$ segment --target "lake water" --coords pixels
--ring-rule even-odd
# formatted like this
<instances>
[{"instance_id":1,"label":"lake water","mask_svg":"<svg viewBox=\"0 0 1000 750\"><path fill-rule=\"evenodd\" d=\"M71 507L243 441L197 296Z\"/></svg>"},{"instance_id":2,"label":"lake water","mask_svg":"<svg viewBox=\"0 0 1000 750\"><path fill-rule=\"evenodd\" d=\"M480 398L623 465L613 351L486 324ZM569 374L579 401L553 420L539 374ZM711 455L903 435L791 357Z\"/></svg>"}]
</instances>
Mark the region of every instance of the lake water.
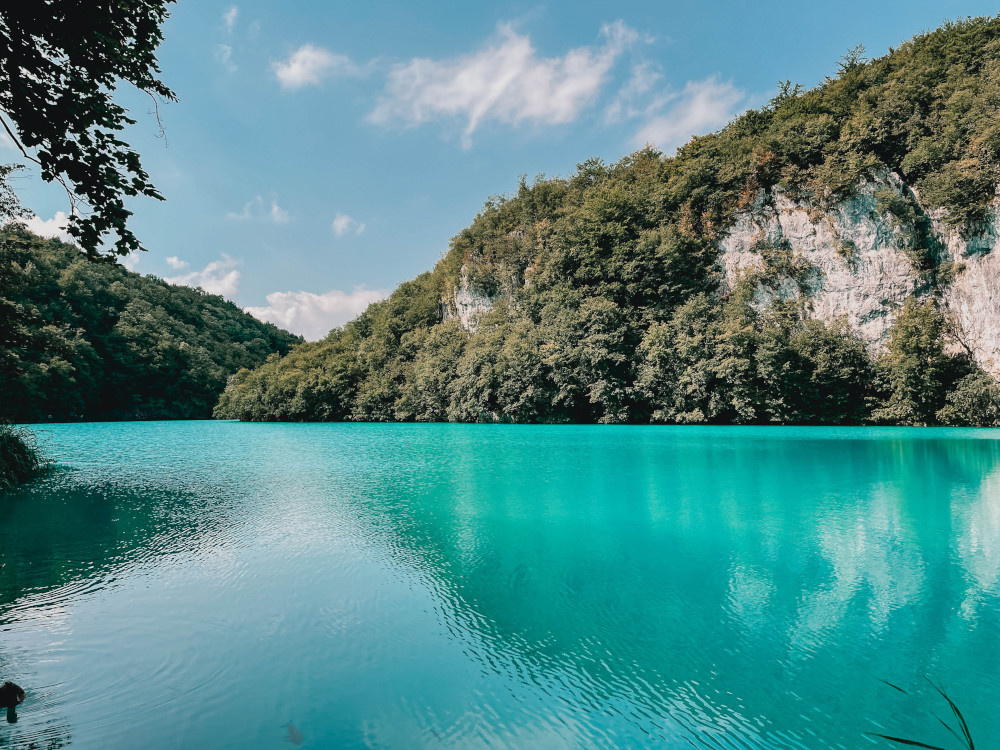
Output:
<instances>
[{"instance_id":1,"label":"lake water","mask_svg":"<svg viewBox=\"0 0 1000 750\"><path fill-rule=\"evenodd\" d=\"M59 470L0 501L0 678L17 681L29 693L15 724L0 723L0 748L288 748L288 721L300 731L304 748L890 748L863 733L879 731L946 745L949 738L933 715L951 716L925 678L940 683L966 716L978 747L1000 748L1000 433L985 430L418 425L311 425L163 422L43 426L42 437Z\"/></svg>"}]
</instances>

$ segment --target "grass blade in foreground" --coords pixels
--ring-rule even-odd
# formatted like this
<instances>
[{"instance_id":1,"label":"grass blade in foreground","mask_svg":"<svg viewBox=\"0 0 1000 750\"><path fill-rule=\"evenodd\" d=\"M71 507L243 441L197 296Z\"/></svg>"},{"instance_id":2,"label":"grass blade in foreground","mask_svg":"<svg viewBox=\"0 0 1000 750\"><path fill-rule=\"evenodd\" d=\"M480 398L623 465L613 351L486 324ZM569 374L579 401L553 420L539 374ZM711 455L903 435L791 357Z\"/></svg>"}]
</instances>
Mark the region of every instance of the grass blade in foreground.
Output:
<instances>
[{"instance_id":1,"label":"grass blade in foreground","mask_svg":"<svg viewBox=\"0 0 1000 750\"><path fill-rule=\"evenodd\" d=\"M941 724L945 728L958 740L963 744L966 750L976 750L968 725L956 704L952 701L941 687L932 682L929 678L925 678L938 694L947 702L958 722L961 735L951 726L940 717L936 717ZM880 738L888 741L907 746L925 748L929 750L947 750L946 748L917 741L873 732L864 732L867 736ZM881 680L888 686L908 696L907 690L885 680Z\"/></svg>"}]
</instances>

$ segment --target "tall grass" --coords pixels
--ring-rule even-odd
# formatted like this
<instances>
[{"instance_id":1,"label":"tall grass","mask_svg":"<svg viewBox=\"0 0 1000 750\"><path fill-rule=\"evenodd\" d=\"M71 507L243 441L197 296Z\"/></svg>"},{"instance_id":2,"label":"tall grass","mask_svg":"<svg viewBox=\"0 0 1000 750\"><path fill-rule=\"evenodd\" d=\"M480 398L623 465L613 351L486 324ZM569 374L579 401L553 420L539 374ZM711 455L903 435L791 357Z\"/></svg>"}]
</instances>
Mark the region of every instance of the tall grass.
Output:
<instances>
[{"instance_id":1,"label":"tall grass","mask_svg":"<svg viewBox=\"0 0 1000 750\"><path fill-rule=\"evenodd\" d=\"M14 426L8 423L0 422L0 491L25 481L41 473L48 465L37 444L34 434L28 429Z\"/></svg>"},{"instance_id":2,"label":"tall grass","mask_svg":"<svg viewBox=\"0 0 1000 750\"><path fill-rule=\"evenodd\" d=\"M967 723L959 708L945 692L942 687L932 682L929 678L925 678L931 686L947 703L956 722L955 726L936 716L937 720L958 742L963 750L975 750L974 742ZM921 748L928 750L946 750L946 748L916 740L903 738L879 733L865 732L870 736L880 738L899 745ZM905 695L909 695L906 690L890 682L883 680L885 684Z\"/></svg>"}]
</instances>

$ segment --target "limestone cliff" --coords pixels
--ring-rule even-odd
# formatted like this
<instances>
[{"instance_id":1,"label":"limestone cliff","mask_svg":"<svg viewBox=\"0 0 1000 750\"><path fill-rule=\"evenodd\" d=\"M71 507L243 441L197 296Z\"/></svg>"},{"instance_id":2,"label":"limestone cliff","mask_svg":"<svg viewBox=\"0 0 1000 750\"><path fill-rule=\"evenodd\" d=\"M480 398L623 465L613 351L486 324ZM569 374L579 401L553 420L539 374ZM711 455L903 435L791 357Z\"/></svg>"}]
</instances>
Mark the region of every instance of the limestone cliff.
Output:
<instances>
[{"instance_id":1,"label":"limestone cliff","mask_svg":"<svg viewBox=\"0 0 1000 750\"><path fill-rule=\"evenodd\" d=\"M826 320L844 315L875 352L882 349L899 308L908 296L937 295L952 315L958 346L966 349L985 370L1000 377L1000 218L1000 207L993 207L988 220L963 230L948 227L941 212L925 212L917 194L895 174L886 172L860 185L852 196L825 210L788 197L777 191L761 192L752 206L739 214L719 243L719 261L723 275L723 292L730 290L742 273L765 268L764 249L783 245L809 268L798 283L785 274L757 284L757 298L763 307L775 297L805 296L807 315ZM879 206L889 193L912 204L929 220L935 265L954 264L942 283L933 283L915 267L911 247L914 227L903 224Z\"/></svg>"},{"instance_id":2,"label":"limestone cliff","mask_svg":"<svg viewBox=\"0 0 1000 750\"><path fill-rule=\"evenodd\" d=\"M497 298L489 295L475 288L470 281L467 266L463 266L461 274L458 281L442 299L442 320L457 318L465 329L474 332L476 329L478 317L491 309Z\"/></svg>"}]
</instances>

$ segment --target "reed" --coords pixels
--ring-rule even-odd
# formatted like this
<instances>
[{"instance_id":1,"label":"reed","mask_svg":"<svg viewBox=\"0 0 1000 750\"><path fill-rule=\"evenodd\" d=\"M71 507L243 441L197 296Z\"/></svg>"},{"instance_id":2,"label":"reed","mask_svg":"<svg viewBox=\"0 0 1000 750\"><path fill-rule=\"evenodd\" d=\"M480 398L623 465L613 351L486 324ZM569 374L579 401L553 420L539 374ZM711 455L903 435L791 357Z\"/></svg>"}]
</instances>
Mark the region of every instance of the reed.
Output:
<instances>
[{"instance_id":1,"label":"reed","mask_svg":"<svg viewBox=\"0 0 1000 750\"><path fill-rule=\"evenodd\" d=\"M931 686L947 703L956 722L955 727L939 717L935 716L938 721L960 744L963 750L976 750L968 725L959 708L946 693L942 687L932 682L929 678L925 678ZM949 750L938 745L934 745L915 740L897 737L878 733L866 732L869 736L880 738L901 745L932 750ZM883 680L885 684L905 695L909 695L906 690L890 682Z\"/></svg>"}]
</instances>

